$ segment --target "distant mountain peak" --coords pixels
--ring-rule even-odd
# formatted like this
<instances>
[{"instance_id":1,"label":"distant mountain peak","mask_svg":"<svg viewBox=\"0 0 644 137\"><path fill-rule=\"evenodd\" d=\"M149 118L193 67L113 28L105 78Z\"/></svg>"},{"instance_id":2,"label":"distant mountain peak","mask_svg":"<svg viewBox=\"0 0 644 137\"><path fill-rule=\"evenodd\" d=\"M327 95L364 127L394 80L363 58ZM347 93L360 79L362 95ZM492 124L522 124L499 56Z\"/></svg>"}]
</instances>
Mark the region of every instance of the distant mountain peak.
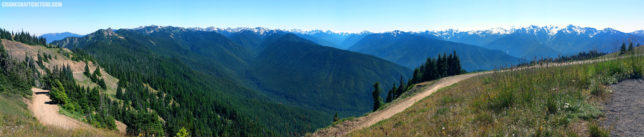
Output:
<instances>
[{"instance_id":1,"label":"distant mountain peak","mask_svg":"<svg viewBox=\"0 0 644 137\"><path fill-rule=\"evenodd\" d=\"M67 37L82 37L83 35L73 33L69 32L62 32L60 33L49 33L41 35L39 36L46 38L48 44L54 41L63 39Z\"/></svg>"}]
</instances>

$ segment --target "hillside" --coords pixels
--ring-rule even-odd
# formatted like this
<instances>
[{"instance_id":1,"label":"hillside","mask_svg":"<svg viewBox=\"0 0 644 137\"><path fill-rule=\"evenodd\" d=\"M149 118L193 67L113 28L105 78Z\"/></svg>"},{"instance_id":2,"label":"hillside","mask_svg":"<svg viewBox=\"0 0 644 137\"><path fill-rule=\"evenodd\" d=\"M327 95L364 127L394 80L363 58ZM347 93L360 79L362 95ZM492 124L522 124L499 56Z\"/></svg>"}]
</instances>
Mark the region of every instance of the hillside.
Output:
<instances>
[{"instance_id":1,"label":"hillside","mask_svg":"<svg viewBox=\"0 0 644 137\"><path fill-rule=\"evenodd\" d=\"M395 32L380 34L372 34L365 37L350 48L349 50L376 56L399 64L409 68L414 68L425 62L428 57L436 57L440 54L456 52L460 58L463 68L468 71L481 70L490 70L502 66L516 64L522 62L520 59L510 56L499 51L485 49L480 47L464 44L440 40L411 33L397 31Z\"/></svg>"},{"instance_id":2,"label":"hillside","mask_svg":"<svg viewBox=\"0 0 644 137\"><path fill-rule=\"evenodd\" d=\"M368 95L369 85L377 81L391 85L401 77L407 77L409 70L381 59L366 55L321 46L291 34L274 33L259 31L243 31L223 33L173 27L150 26L136 29L101 30L80 38L69 38L53 42L60 46L88 53L98 61L105 70L116 77L129 83L148 83L151 87L169 95L179 103L189 105L165 110L163 106L150 106L155 110L165 112L158 114L169 123L165 128L171 135L182 127L194 126L190 130L199 135L221 135L227 131L244 127L247 131L235 130L234 134L251 136L269 134L296 136L323 126L329 123L333 113L339 113L344 116L358 115L368 111L369 106L360 106L370 102ZM223 115L225 119L232 120L233 124L217 127L212 125L219 125L218 120L208 116L213 114ZM188 125L182 119L168 120L175 117L190 119L195 125ZM177 116L172 113L177 111L193 111L197 114L184 113ZM331 95L340 93L345 97L335 99ZM200 112L212 107L218 108L222 110ZM199 104L195 104L195 100L201 100Z\"/></svg>"},{"instance_id":3,"label":"hillside","mask_svg":"<svg viewBox=\"0 0 644 137\"><path fill-rule=\"evenodd\" d=\"M260 53L248 72L256 80L258 85L276 96L285 96L285 100L290 103L301 103L309 105L313 109L347 112L351 112L350 115L359 115L370 110L367 106L373 103L370 97L371 85L379 80L386 85L392 85L395 80L400 78L401 76L407 78L410 71L405 68L381 59L352 52L321 46L291 34L275 35L270 37L262 44L265 49Z\"/></svg>"},{"instance_id":4,"label":"hillside","mask_svg":"<svg viewBox=\"0 0 644 137\"><path fill-rule=\"evenodd\" d=\"M48 69L53 68L57 65L62 66L62 63L76 64L80 62L75 62L59 53L68 53L68 51L60 51L55 49L46 48L41 45L29 45L13 41L3 39L0 43L0 62L2 62L0 74L0 103L1 107L0 114L0 136L123 136L118 131L96 128L89 124L83 123L78 119L73 119L67 116L60 114L57 109L48 109L40 106L53 107L58 107L58 104L43 101L50 99L48 95L30 91L32 86L42 86L47 85L41 76L46 76L50 75ZM45 59L37 57L44 55L51 57L48 61L44 61L42 67L37 67L32 59ZM69 121L75 121L77 125L73 126L63 123ZM51 121L61 120L65 122L52 123ZM125 126L121 125L122 132L125 132ZM110 77L106 73L105 77ZM52 111L46 112L48 110Z\"/></svg>"},{"instance_id":5,"label":"hillside","mask_svg":"<svg viewBox=\"0 0 644 137\"><path fill-rule=\"evenodd\" d=\"M580 61L571 63L553 64L514 71L500 71L468 79L449 87L443 88L400 113L367 128L348 134L350 136L508 136L608 136L608 130L598 124L604 118L601 111L603 103L611 93L607 86L621 80L636 77L642 77L643 57L628 57L624 58L603 58L598 60Z\"/></svg>"}]
</instances>

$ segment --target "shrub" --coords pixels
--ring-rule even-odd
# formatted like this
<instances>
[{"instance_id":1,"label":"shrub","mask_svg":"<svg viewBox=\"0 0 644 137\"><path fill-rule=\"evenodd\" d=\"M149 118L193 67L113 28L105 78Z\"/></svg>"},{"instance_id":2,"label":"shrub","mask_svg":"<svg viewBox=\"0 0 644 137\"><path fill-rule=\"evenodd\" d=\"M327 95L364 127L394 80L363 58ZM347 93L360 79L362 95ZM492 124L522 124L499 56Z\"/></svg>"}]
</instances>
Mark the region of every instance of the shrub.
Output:
<instances>
[{"instance_id":1,"label":"shrub","mask_svg":"<svg viewBox=\"0 0 644 137\"><path fill-rule=\"evenodd\" d=\"M555 99L553 98L555 97L549 97L546 102L546 109L549 115L550 114L554 114L556 113L558 109L557 107L557 103Z\"/></svg>"},{"instance_id":2,"label":"shrub","mask_svg":"<svg viewBox=\"0 0 644 137\"><path fill-rule=\"evenodd\" d=\"M591 80L589 87L590 93L595 96L601 96L605 94L607 92L604 85L602 83L611 83L609 84L615 83L617 82L616 78L612 77L609 77L613 79L608 79L608 81L606 81L606 79L601 80L601 76L599 81L604 81L602 82L598 82L598 80Z\"/></svg>"},{"instance_id":3,"label":"shrub","mask_svg":"<svg viewBox=\"0 0 644 137\"><path fill-rule=\"evenodd\" d=\"M591 123L590 125L589 123L590 135L592 137L608 137L610 136L609 132L605 130L600 128L596 123Z\"/></svg>"},{"instance_id":4,"label":"shrub","mask_svg":"<svg viewBox=\"0 0 644 137\"><path fill-rule=\"evenodd\" d=\"M475 116L474 121L479 123L482 124L488 124L493 122L493 118L491 114L487 113L483 112L485 113L481 113Z\"/></svg>"},{"instance_id":5,"label":"shrub","mask_svg":"<svg viewBox=\"0 0 644 137\"><path fill-rule=\"evenodd\" d=\"M497 95L491 99L490 98L489 107L493 110L498 111L511 107L511 106L513 103L513 92L507 90L503 90L505 91L502 91Z\"/></svg>"},{"instance_id":6,"label":"shrub","mask_svg":"<svg viewBox=\"0 0 644 137\"><path fill-rule=\"evenodd\" d=\"M441 115L447 113L449 110L449 108L443 107L441 108L439 108L436 113L437 115Z\"/></svg>"}]
</instances>

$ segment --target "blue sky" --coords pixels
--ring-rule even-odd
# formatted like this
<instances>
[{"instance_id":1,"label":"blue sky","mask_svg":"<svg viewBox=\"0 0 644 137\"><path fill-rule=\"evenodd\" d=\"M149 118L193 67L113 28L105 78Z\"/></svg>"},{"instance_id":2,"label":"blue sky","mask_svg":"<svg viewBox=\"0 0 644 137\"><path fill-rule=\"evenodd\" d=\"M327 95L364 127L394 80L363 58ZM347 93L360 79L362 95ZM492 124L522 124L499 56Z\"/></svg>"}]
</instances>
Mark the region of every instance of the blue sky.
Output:
<instances>
[{"instance_id":1,"label":"blue sky","mask_svg":"<svg viewBox=\"0 0 644 137\"><path fill-rule=\"evenodd\" d=\"M644 29L644 1L640 0L526 0L522 1L514 0L232 0L228 1L220 0L205 0L191 1L169 0L43 0L63 3L63 7L53 8L22 8L0 7L0 27L15 31L23 30L38 34L69 31L75 33L86 34L102 28L132 28L151 25L190 27L264 27L274 29L296 29L309 30L313 29L330 30L340 32L353 32L368 31L377 32L397 30L409 31L454 29L467 30L475 30L502 27L514 27L532 25L555 25L562 26L570 24L587 27L595 27L601 29L608 27L627 32ZM29 0L0 0L4 2L15 1L31 1Z\"/></svg>"}]
</instances>

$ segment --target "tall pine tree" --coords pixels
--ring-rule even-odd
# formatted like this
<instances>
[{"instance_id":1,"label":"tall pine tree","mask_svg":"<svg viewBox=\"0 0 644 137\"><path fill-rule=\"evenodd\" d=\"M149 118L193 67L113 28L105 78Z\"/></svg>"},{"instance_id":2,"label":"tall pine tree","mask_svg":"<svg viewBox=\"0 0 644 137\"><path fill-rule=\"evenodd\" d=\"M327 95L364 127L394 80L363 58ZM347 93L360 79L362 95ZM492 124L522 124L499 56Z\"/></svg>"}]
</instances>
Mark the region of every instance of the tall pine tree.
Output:
<instances>
[{"instance_id":1,"label":"tall pine tree","mask_svg":"<svg viewBox=\"0 0 644 137\"><path fill-rule=\"evenodd\" d=\"M373 102L374 100L373 111L374 111L378 110L382 105L382 98L380 96L380 90L379 83L377 82L373 85L374 87L374 91L372 92Z\"/></svg>"},{"instance_id":2,"label":"tall pine tree","mask_svg":"<svg viewBox=\"0 0 644 137\"><path fill-rule=\"evenodd\" d=\"M625 43L623 43L620 48L620 55L624 54L626 51L626 47Z\"/></svg>"}]
</instances>

